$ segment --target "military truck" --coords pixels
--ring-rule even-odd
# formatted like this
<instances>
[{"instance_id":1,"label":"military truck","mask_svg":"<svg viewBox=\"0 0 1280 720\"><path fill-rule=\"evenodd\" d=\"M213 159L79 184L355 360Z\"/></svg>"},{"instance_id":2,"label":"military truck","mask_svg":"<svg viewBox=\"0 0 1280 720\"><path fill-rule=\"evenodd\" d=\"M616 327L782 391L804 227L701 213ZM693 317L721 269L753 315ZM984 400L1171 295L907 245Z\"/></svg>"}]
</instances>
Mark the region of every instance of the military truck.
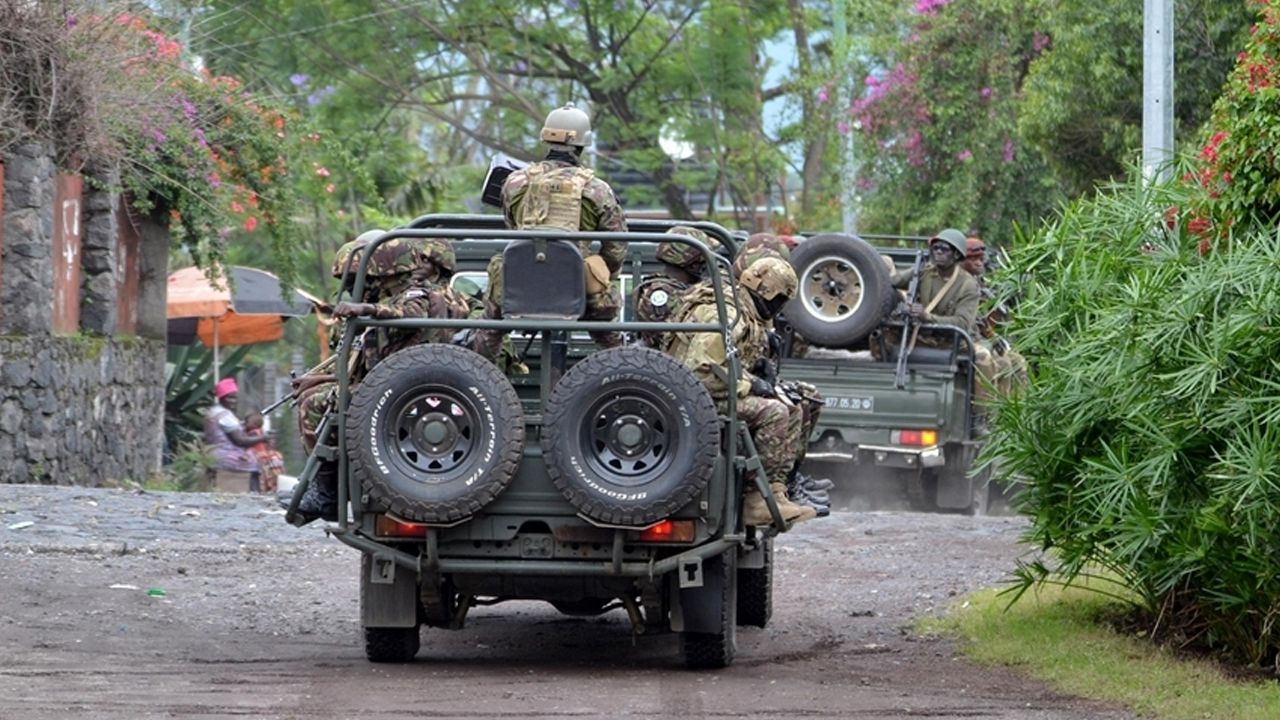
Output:
<instances>
[{"instance_id":1,"label":"military truck","mask_svg":"<svg viewBox=\"0 0 1280 720\"><path fill-rule=\"evenodd\" d=\"M928 239L893 236L866 236L894 246L875 247L858 235L820 234L804 239L793 249L791 259L799 279L799 294L785 309L786 323L812 347L785 359L780 370L783 378L815 384L827 402L809 444L808 461L822 464L843 485L862 486L873 477L891 476L902 486L914 509L984 513L992 496L1000 493L988 483L990 472L971 473L982 440L973 405L975 377L971 338L965 329L925 324L920 331L944 337L946 349L915 347L900 364L898 338L902 324L892 313L902 298L891 284L890 267L911 268L918 252L909 245L926 243ZM795 350L799 343L783 342L787 350Z\"/></svg>"},{"instance_id":2,"label":"military truck","mask_svg":"<svg viewBox=\"0 0 1280 720\"><path fill-rule=\"evenodd\" d=\"M786 529L733 398L721 414L706 390L685 367L662 353L634 346L598 351L580 335L591 330L635 332L645 330L713 332L730 338L729 292L715 275L717 323L582 322L584 276L577 241L620 240L631 245L630 270L635 276L653 267L653 246L662 241L692 245L712 263L730 260L734 241L721 226L692 222L730 248L730 257L717 256L693 237L660 234L675 223L633 222L630 233L564 233L504 230L498 216L427 216L381 236L364 249L352 295L362 296L369 253L392 238L449 238L473 272L497 252L504 256L504 319L349 319L337 352L339 407L324 419L286 518L296 519L297 503L321 458L337 460L340 518L326 530L361 553L360 604L366 656L373 662L407 662L420 651L421 627L462 630L471 607L519 599L544 600L568 615L592 615L622 607L636 632L678 632L683 663L691 668L725 667L734 660L737 625L766 626L772 611L772 537ZM375 365L354 388L348 380L348 360L357 336L388 328L504 329L514 334L529 373L509 377L480 356L458 345L428 344L403 349ZM775 520L771 528L744 527L741 518L743 490L748 482L763 490ZM730 386L742 371L732 351L727 369Z\"/></svg>"}]
</instances>

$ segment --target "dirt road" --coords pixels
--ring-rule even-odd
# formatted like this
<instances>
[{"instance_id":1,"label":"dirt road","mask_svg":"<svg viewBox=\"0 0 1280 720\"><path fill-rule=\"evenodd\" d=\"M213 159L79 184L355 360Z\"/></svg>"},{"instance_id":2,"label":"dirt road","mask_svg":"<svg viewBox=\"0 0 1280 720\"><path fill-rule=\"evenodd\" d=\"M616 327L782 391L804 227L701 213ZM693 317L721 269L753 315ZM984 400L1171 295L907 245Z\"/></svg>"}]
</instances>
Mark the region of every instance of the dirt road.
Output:
<instances>
[{"instance_id":1,"label":"dirt road","mask_svg":"<svg viewBox=\"0 0 1280 720\"><path fill-rule=\"evenodd\" d=\"M357 555L313 527L298 531L283 524L279 510L262 498L0 485L0 717L45 720L72 718L544 718L693 717L982 718L1084 720L1131 718L1131 714L1058 694L1004 670L982 668L958 657L950 643L916 637L906 629L913 617L943 611L960 593L999 581L1018 554L1019 518L840 512L784 536L779 545L774 617L768 630L741 629L737 663L722 672L688 672L677 665L674 636L633 637L621 610L594 619L565 618L541 603L514 603L474 609L463 632L424 630L423 649L413 665L383 666L366 663L358 638Z\"/></svg>"}]
</instances>

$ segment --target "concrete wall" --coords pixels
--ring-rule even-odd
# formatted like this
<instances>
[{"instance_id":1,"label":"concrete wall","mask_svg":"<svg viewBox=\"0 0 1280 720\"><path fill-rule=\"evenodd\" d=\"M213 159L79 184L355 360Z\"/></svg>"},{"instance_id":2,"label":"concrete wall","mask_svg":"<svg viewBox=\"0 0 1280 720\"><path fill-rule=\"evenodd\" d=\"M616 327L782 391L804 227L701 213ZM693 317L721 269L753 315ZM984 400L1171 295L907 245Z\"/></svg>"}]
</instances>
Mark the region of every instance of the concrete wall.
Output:
<instances>
[{"instance_id":1,"label":"concrete wall","mask_svg":"<svg viewBox=\"0 0 1280 720\"><path fill-rule=\"evenodd\" d=\"M48 147L32 144L14 147L4 159L4 185L0 241L0 482L94 485L125 479L144 479L159 471L163 433L165 338L164 303L169 238L163 226L122 213L119 196L86 183L76 227L84 227L75 252L64 253L78 263L79 284L55 283L55 167ZM54 333L55 301L65 314L69 302L78 312L75 332ZM125 243L121 217L130 223L131 238ZM128 309L129 317L122 322L121 307Z\"/></svg>"}]
</instances>

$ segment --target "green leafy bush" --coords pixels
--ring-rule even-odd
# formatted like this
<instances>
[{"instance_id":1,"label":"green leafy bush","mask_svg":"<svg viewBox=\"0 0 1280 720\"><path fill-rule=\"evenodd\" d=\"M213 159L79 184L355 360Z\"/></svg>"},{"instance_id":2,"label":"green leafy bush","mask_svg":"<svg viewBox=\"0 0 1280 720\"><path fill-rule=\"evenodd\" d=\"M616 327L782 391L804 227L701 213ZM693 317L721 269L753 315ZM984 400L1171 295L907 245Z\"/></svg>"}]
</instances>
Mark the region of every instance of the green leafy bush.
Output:
<instances>
[{"instance_id":1,"label":"green leafy bush","mask_svg":"<svg viewBox=\"0 0 1280 720\"><path fill-rule=\"evenodd\" d=\"M1116 186L1067 208L1055 222L1020 242L1000 280L1023 291L1011 336L1035 367L1030 389L999 406L989 456L1001 458L1002 471L1024 483L1020 509L1032 518L1027 540L1053 553L1055 561L1025 563L1019 573L1022 590L1048 579L1071 581L1102 567L1135 593L1157 632L1168 639L1221 649L1235 660L1272 664L1280 642L1280 410L1280 238L1273 223L1235 226L1230 252L1203 252L1188 220L1163 222L1162 209L1201 201L1199 185L1179 183L1154 187L1135 182Z\"/></svg>"}]
</instances>

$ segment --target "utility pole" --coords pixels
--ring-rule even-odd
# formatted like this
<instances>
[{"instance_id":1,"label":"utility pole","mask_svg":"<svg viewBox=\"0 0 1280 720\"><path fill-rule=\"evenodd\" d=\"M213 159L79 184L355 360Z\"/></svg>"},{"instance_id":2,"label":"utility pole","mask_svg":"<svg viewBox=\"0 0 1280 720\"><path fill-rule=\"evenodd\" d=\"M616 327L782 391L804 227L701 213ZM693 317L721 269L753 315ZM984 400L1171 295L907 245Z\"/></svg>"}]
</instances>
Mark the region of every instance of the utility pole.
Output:
<instances>
[{"instance_id":1,"label":"utility pole","mask_svg":"<svg viewBox=\"0 0 1280 720\"><path fill-rule=\"evenodd\" d=\"M1144 0L1143 79L1142 170L1144 178L1160 181L1166 179L1171 171L1174 145L1174 87L1173 0Z\"/></svg>"},{"instance_id":2,"label":"utility pole","mask_svg":"<svg viewBox=\"0 0 1280 720\"><path fill-rule=\"evenodd\" d=\"M849 131L843 136L838 136L840 164L838 176L842 216L842 231L850 235L856 232L856 205L855 193L856 167L854 131L847 112L852 100L847 70L850 50L847 26L847 12L848 0L832 0L833 24L834 66L836 82L836 96L832 107L838 123L843 122Z\"/></svg>"}]
</instances>

